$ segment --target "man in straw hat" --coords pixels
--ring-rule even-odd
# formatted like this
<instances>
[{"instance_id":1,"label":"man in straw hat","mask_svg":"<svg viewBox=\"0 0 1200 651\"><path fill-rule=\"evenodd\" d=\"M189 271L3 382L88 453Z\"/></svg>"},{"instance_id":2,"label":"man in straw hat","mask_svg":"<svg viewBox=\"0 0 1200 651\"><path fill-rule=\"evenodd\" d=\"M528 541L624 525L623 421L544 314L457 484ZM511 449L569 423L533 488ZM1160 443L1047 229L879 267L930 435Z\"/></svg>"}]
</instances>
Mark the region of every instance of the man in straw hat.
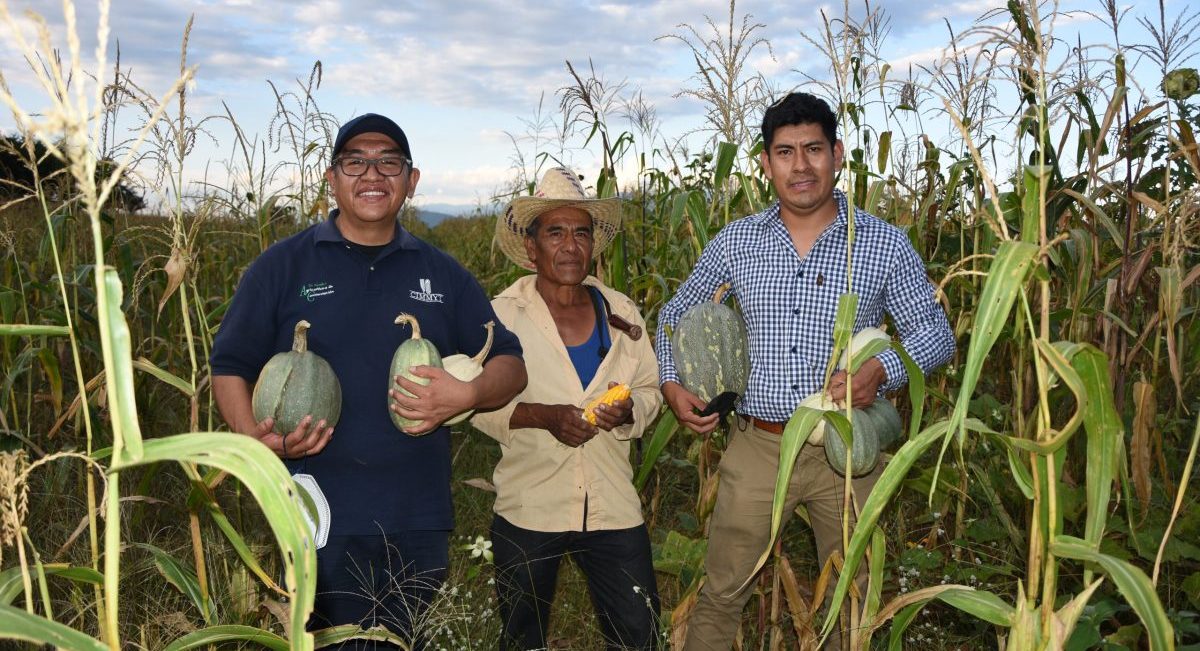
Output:
<instances>
[{"instance_id":1,"label":"man in straw hat","mask_svg":"<svg viewBox=\"0 0 1200 651\"><path fill-rule=\"evenodd\" d=\"M685 650L729 650L737 633L743 608L753 591L750 579L758 558L769 545L773 501L783 427L802 399L823 389L839 299L847 290L849 279L858 297L854 331L881 325L885 312L890 315L902 346L926 374L949 359L955 351L955 339L919 256L903 231L864 211L852 208L835 183L843 158L843 144L836 136L836 118L825 101L806 93L791 93L764 112L760 162L779 199L763 212L729 223L709 242L688 279L659 313L657 348L664 397L683 425L701 434L716 428L718 415L699 416L705 403L680 384L667 332L689 307L711 299L717 286L729 282L747 323L750 371L748 389L738 405L739 419L720 464L721 481L709 530L705 582L689 621ZM800 502L806 505L822 566L842 545L844 478L834 472L821 449L806 444L796 460L783 511L785 522ZM879 393L898 390L908 379L898 352L889 348L866 362L853 376L852 401L856 408L869 407ZM853 496L860 507L882 471L878 465L873 472L853 481ZM840 371L831 377L827 392L834 401L845 400L847 373ZM852 274L846 255L851 219L854 226ZM837 634L830 637L826 647L839 646Z\"/></svg>"},{"instance_id":2,"label":"man in straw hat","mask_svg":"<svg viewBox=\"0 0 1200 651\"><path fill-rule=\"evenodd\" d=\"M414 314L442 355L481 350L493 311L481 286L454 259L403 230L397 219L405 200L412 197L421 174L412 164L408 139L397 124L384 116L366 113L343 124L336 137L326 179L338 206L325 221L273 245L247 268L215 339L212 357L214 396L230 428L255 437L281 456L291 471L312 476L327 499L330 517L329 541L317 553L317 593L311 625L317 629L340 624L383 625L405 638L420 637L411 624L428 605L448 568L448 535L453 526L450 487L450 436L441 422L469 408L497 407L506 403L525 383L518 339L502 327L496 327L494 344L481 376L467 384L438 369L419 367L416 373L430 379L429 385L404 384L414 395L397 402L402 415L421 422L406 434L396 430L389 417L390 360L394 351L412 333L392 323L399 312ZM293 326L301 319L311 322L307 347L330 363L342 388L342 411L336 429L307 417L294 432L276 431L273 420L255 421L250 389L270 356L291 348ZM362 648L377 648L374 642L361 642Z\"/></svg>"},{"instance_id":3,"label":"man in straw hat","mask_svg":"<svg viewBox=\"0 0 1200 651\"><path fill-rule=\"evenodd\" d=\"M640 436L662 405L657 385L657 364L647 336L642 336L644 322L632 300L588 274L593 260L611 243L621 224L620 199L588 199L575 173L557 167L546 172L533 196L515 198L497 221L496 242L514 263L536 273L520 278L492 301L498 317L521 339L530 378L528 386L501 410L475 415L472 424L500 442L503 455L493 475L497 493L492 535L499 606L503 628L501 650L546 648L546 634L561 556L571 555L585 575L608 649L656 649L659 602L649 541L629 463L630 440ZM630 397L596 409L594 426L583 418L583 407L618 383L631 387Z\"/></svg>"}]
</instances>

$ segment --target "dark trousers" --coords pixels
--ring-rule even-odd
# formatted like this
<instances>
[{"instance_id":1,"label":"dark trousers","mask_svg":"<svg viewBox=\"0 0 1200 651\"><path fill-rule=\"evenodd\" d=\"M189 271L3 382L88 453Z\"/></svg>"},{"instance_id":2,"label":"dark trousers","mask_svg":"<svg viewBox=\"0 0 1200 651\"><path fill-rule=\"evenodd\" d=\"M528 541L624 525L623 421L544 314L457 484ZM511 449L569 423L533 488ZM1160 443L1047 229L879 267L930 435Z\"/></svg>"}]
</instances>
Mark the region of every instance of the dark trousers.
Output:
<instances>
[{"instance_id":1,"label":"dark trousers","mask_svg":"<svg viewBox=\"0 0 1200 651\"><path fill-rule=\"evenodd\" d=\"M410 531L383 535L347 536L330 536L327 545L317 552L317 593L309 628L313 630L344 624L357 624L364 628L382 625L407 640L422 637L420 621L447 576L449 531ZM337 647L341 649L370 650L399 648L392 644L361 640L353 640ZM423 639L413 641L413 649L423 648Z\"/></svg>"},{"instance_id":2,"label":"dark trousers","mask_svg":"<svg viewBox=\"0 0 1200 651\"><path fill-rule=\"evenodd\" d=\"M496 572L496 584L503 629L500 650L545 649L547 629L560 560L566 555L573 557L586 578L591 598L608 649L657 649L659 598L652 563L649 537L644 524L628 529L585 532L538 532L519 528L497 515L494 519L491 532Z\"/></svg>"}]
</instances>

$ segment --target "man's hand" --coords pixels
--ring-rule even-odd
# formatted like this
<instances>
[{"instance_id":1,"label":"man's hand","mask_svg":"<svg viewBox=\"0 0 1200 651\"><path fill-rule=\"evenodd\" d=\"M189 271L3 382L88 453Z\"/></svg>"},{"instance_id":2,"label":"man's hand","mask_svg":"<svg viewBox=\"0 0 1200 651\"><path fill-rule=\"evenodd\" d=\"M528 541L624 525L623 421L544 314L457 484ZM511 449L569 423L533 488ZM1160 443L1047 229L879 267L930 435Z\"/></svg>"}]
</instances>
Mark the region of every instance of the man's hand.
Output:
<instances>
[{"instance_id":1,"label":"man's hand","mask_svg":"<svg viewBox=\"0 0 1200 651\"><path fill-rule=\"evenodd\" d=\"M509 426L514 429L542 429L547 431L561 443L571 447L577 447L590 440L599 433L599 429L586 421L583 417L583 410L573 405L519 402L510 416Z\"/></svg>"},{"instance_id":2,"label":"man's hand","mask_svg":"<svg viewBox=\"0 0 1200 651\"><path fill-rule=\"evenodd\" d=\"M430 380L429 384L423 385L399 375L395 376L394 381L397 387L389 390L389 408L395 413L405 418L422 422L406 430L409 434L418 435L430 432L452 417L475 407L478 398L476 389L472 383L459 380L443 369L429 366L414 366L409 369L413 375ZM403 389L413 395L406 395L398 389Z\"/></svg>"},{"instance_id":3,"label":"man's hand","mask_svg":"<svg viewBox=\"0 0 1200 651\"><path fill-rule=\"evenodd\" d=\"M323 450L333 434L333 428L322 419L313 428L311 414L301 420L294 432L276 433L274 419L270 418L256 423L252 408L252 394L250 382L240 376L224 375L215 375L212 380L213 394L222 416L234 431L256 438L282 458L293 459L317 454Z\"/></svg>"},{"instance_id":4,"label":"man's hand","mask_svg":"<svg viewBox=\"0 0 1200 651\"><path fill-rule=\"evenodd\" d=\"M294 431L282 434L274 431L274 418L268 418L257 424L253 435L266 445L280 457L286 459L295 459L317 454L326 446L333 434L333 427L327 427L324 419L317 422L315 427L312 426L312 416L305 416Z\"/></svg>"},{"instance_id":5,"label":"man's hand","mask_svg":"<svg viewBox=\"0 0 1200 651\"><path fill-rule=\"evenodd\" d=\"M578 447L595 437L599 432L598 427L588 423L583 417L583 410L573 405L539 405L539 419L542 423L542 428L547 430L560 442L570 447Z\"/></svg>"},{"instance_id":6,"label":"man's hand","mask_svg":"<svg viewBox=\"0 0 1200 651\"><path fill-rule=\"evenodd\" d=\"M699 416L697 412L704 409L706 405L700 398L686 389L681 384L672 381L664 383L661 387L661 391L667 404L675 414L679 422L698 434L707 434L715 430L719 422L719 415Z\"/></svg>"},{"instance_id":7,"label":"man's hand","mask_svg":"<svg viewBox=\"0 0 1200 651\"><path fill-rule=\"evenodd\" d=\"M868 407L875 401L879 387L886 381L886 372L881 362L876 358L869 358L853 376L853 407L860 409ZM846 388L847 372L843 370L834 374L830 380L829 396L836 402L843 403L847 392Z\"/></svg>"},{"instance_id":8,"label":"man's hand","mask_svg":"<svg viewBox=\"0 0 1200 651\"><path fill-rule=\"evenodd\" d=\"M627 398L609 405L598 405L594 411L596 420L596 425L599 429L610 431L632 420L633 404L632 398ZM618 382L609 382L609 389L618 386Z\"/></svg>"}]
</instances>

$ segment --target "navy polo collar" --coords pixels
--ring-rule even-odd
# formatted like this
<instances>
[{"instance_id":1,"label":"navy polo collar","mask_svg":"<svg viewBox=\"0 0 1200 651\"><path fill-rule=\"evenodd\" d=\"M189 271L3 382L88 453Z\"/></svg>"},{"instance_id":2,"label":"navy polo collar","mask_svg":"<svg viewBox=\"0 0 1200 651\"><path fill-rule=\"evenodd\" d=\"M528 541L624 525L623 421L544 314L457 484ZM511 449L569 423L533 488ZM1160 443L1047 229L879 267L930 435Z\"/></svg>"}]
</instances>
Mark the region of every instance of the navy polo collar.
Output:
<instances>
[{"instance_id":1,"label":"navy polo collar","mask_svg":"<svg viewBox=\"0 0 1200 651\"><path fill-rule=\"evenodd\" d=\"M323 242L344 243L349 243L335 225L335 221L340 213L339 208L331 210L328 218L316 226L314 242L319 243ZM395 231L392 239L381 252L381 256L394 250L400 249L413 250L418 249L417 240L414 236L401 226L398 218L395 222Z\"/></svg>"}]
</instances>

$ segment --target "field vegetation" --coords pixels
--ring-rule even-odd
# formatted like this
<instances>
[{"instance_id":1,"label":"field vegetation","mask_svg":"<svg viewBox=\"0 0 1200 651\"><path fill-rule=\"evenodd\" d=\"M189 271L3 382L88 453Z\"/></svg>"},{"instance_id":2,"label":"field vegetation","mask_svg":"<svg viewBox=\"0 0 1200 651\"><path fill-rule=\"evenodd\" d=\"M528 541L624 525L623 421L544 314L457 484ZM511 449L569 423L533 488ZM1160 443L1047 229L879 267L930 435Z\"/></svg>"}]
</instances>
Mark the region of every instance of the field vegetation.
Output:
<instances>
[{"instance_id":1,"label":"field vegetation","mask_svg":"<svg viewBox=\"0 0 1200 651\"><path fill-rule=\"evenodd\" d=\"M904 229L927 265L960 344L951 364L895 397L908 429L834 567L819 568L803 514L782 530L765 559L738 641L740 649L814 648L839 615L854 623L857 648L1200 649L1200 511L1194 466L1200 434L1200 146L1200 77L1191 65L1200 12L1157 5L1128 11L1110 0L1068 17L1050 5L1013 0L962 34L947 33L947 56L935 65L896 69L880 56L889 31L885 10L846 6L809 39L828 61L827 73L799 84L837 107L848 157L840 181L853 202ZM225 433L213 402L207 358L241 271L270 244L323 218L330 204L322 178L337 118L320 110L321 64L293 85L268 84L278 108L269 125L245 125L235 115L195 116L188 112L187 24L182 30L179 80L161 96L143 90L117 60L86 61L72 33L66 53L40 42L19 43L54 109L30 116L0 83L0 95L21 131L5 135L0 213L0 638L73 649L312 648L303 626L312 602L314 556L291 481L274 455L247 437ZM541 107L514 140L512 194L527 192L545 167L575 150L592 151L604 169L585 182L601 195L626 197L626 226L595 272L636 299L650 323L721 226L771 204L771 190L756 162L755 123L785 83L751 75L749 56L770 50L759 25L730 2L728 16L703 17L662 37L695 57L697 73L679 93L705 105L704 147L663 138L655 109L628 82L612 83L576 61L565 68L554 108ZM694 437L665 413L652 425L634 460L663 593L663 639L680 641L703 571L705 536L726 436ZM498 630L490 562L491 470L499 457L498 445L463 425L453 435L457 523L450 580L424 624L439 649L494 648ZM495 294L519 274L491 244L492 214L447 220L430 229L405 212L405 226L456 256ZM551 630L556 649L600 648L583 581L570 570L562 579ZM195 142L207 120L226 120L237 133L226 184L193 183ZM851 436L853 426L840 415L798 410L785 436L797 448L819 417ZM1106 42L1089 45L1057 35L1067 19L1103 26ZM837 607L851 590L838 569L868 565L871 588ZM133 203L139 183L169 198L154 214ZM139 116L140 128L127 138L117 135L118 111ZM361 633L352 627L316 632L317 645ZM0 0L0 20L19 33Z\"/></svg>"}]
</instances>

